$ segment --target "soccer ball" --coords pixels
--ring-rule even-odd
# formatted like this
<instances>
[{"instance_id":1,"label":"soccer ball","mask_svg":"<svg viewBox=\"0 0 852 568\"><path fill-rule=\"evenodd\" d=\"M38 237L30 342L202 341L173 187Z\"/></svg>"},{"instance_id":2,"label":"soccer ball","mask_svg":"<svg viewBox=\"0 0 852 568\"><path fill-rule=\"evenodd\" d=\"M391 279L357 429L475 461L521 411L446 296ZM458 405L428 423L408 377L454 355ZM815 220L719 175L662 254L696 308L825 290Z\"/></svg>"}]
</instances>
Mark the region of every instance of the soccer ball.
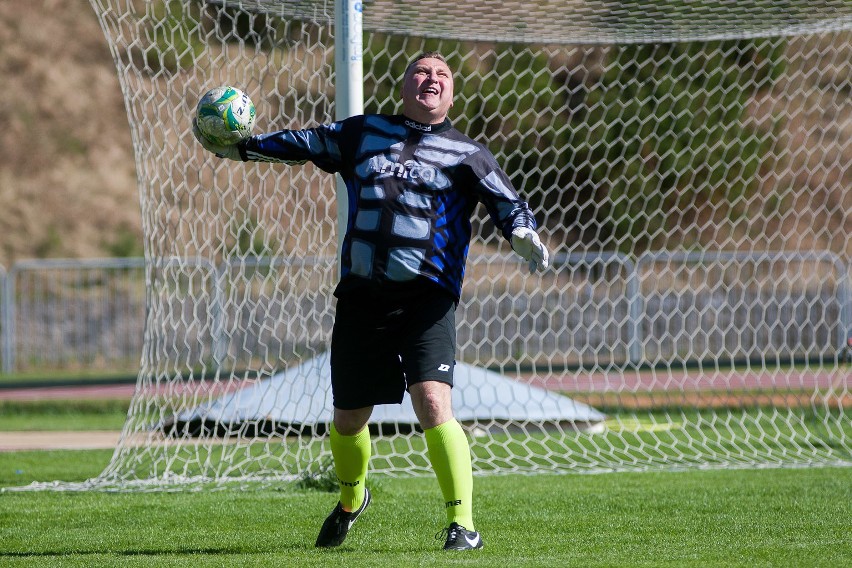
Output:
<instances>
[{"instance_id":1,"label":"soccer ball","mask_svg":"<svg viewBox=\"0 0 852 568\"><path fill-rule=\"evenodd\" d=\"M256 109L250 98L242 90L229 86L221 86L210 90L199 101L196 110L196 117L199 130L210 141L221 146L233 145L241 140L250 136L255 123Z\"/></svg>"}]
</instances>

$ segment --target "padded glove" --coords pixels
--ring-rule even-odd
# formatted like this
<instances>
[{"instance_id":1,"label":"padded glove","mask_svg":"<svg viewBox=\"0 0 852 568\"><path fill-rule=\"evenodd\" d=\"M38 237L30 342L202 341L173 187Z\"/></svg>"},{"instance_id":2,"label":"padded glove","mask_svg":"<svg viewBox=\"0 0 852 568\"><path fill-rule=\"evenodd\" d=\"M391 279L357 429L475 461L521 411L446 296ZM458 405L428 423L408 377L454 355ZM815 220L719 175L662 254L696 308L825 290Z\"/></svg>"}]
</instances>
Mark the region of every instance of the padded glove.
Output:
<instances>
[{"instance_id":1,"label":"padded glove","mask_svg":"<svg viewBox=\"0 0 852 568\"><path fill-rule=\"evenodd\" d=\"M192 127L193 133L198 142L207 150L213 153L220 158L225 158L237 161L243 161L236 144L222 146L214 143L205 137L198 127L196 119L194 117Z\"/></svg>"},{"instance_id":2,"label":"padded glove","mask_svg":"<svg viewBox=\"0 0 852 568\"><path fill-rule=\"evenodd\" d=\"M514 229L512 233L511 244L514 251L528 261L530 272L540 271L548 268L549 262L549 254L546 248L541 242L539 237L534 230L524 227L519 227Z\"/></svg>"}]
</instances>

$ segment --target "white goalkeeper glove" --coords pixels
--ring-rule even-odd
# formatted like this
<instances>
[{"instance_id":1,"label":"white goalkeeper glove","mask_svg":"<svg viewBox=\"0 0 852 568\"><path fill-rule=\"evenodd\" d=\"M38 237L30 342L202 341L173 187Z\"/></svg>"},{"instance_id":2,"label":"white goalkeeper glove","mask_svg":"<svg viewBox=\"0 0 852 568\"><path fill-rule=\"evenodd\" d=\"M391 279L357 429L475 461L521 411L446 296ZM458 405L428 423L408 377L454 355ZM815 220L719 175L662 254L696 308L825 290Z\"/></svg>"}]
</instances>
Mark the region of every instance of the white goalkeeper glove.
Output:
<instances>
[{"instance_id":1,"label":"white goalkeeper glove","mask_svg":"<svg viewBox=\"0 0 852 568\"><path fill-rule=\"evenodd\" d=\"M549 254L546 248L541 242L539 237L535 231L525 227L518 227L513 230L511 240L511 246L515 252L528 261L530 272L541 270L548 268L549 262Z\"/></svg>"},{"instance_id":2,"label":"white goalkeeper glove","mask_svg":"<svg viewBox=\"0 0 852 568\"><path fill-rule=\"evenodd\" d=\"M243 161L236 144L224 146L213 143L203 135L198 127L196 119L193 119L192 128L194 136L201 145L207 150L213 153L220 158L225 158L237 161Z\"/></svg>"}]
</instances>

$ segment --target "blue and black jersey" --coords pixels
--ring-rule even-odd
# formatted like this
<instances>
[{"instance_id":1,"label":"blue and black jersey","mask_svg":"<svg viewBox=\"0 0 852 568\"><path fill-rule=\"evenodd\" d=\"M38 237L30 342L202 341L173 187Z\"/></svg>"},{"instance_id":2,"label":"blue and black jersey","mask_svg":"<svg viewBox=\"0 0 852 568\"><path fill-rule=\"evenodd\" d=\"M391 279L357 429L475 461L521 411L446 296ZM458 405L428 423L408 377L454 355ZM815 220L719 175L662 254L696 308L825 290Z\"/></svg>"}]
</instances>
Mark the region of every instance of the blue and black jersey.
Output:
<instances>
[{"instance_id":1,"label":"blue and black jersey","mask_svg":"<svg viewBox=\"0 0 852 568\"><path fill-rule=\"evenodd\" d=\"M508 240L515 227L537 228L528 204L521 199L491 153L483 146L455 129L448 120L438 125L424 125L401 116L368 115L349 118L332 124L304 130L288 130L251 137L238 145L243 160L291 163L311 162L325 171L340 174L345 181L348 194L348 220L342 245L341 280L334 294L342 296L352 289L427 279L459 299L471 233L471 216L477 204L483 203L496 226Z\"/></svg>"}]
</instances>

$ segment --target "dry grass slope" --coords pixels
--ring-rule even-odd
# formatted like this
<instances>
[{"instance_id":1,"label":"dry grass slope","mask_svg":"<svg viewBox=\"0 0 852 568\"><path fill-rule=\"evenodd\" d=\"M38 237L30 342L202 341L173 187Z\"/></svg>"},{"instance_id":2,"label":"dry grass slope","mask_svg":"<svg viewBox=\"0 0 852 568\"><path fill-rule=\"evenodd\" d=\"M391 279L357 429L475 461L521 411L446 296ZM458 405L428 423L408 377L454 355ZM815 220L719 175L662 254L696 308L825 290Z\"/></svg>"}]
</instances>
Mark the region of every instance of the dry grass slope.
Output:
<instances>
[{"instance_id":1,"label":"dry grass slope","mask_svg":"<svg viewBox=\"0 0 852 568\"><path fill-rule=\"evenodd\" d=\"M0 263L7 265L16 260L35 257L94 257L141 251L141 221L130 132L116 73L106 42L89 3L81 0L34 0L26 2L0 2L0 74L5 101L0 108L0 235Z\"/></svg>"},{"instance_id":2,"label":"dry grass slope","mask_svg":"<svg viewBox=\"0 0 852 568\"><path fill-rule=\"evenodd\" d=\"M0 108L0 229L0 264L7 266L15 260L37 257L90 257L140 254L142 240L140 211L129 125L111 56L93 10L85 0L0 1L0 78L5 99ZM786 180L790 186L804 189L777 210L765 213L784 226L782 247L827 249L852 255L852 242L844 238L852 229L852 193L824 188L849 186L835 181L850 178L849 161L849 106L845 106L841 116L824 116L810 111L788 125L793 148L803 149L792 153L799 172L796 180ZM755 101L755 114L771 112L780 101ZM814 100L803 104L803 108L836 108L837 101ZM840 75L831 79L838 85L849 85L848 67L837 64ZM754 218L748 226L758 226L771 220ZM840 88L837 92L842 97L850 91ZM769 242L767 248L777 248L779 243ZM775 192L773 185L763 191Z\"/></svg>"}]
</instances>

